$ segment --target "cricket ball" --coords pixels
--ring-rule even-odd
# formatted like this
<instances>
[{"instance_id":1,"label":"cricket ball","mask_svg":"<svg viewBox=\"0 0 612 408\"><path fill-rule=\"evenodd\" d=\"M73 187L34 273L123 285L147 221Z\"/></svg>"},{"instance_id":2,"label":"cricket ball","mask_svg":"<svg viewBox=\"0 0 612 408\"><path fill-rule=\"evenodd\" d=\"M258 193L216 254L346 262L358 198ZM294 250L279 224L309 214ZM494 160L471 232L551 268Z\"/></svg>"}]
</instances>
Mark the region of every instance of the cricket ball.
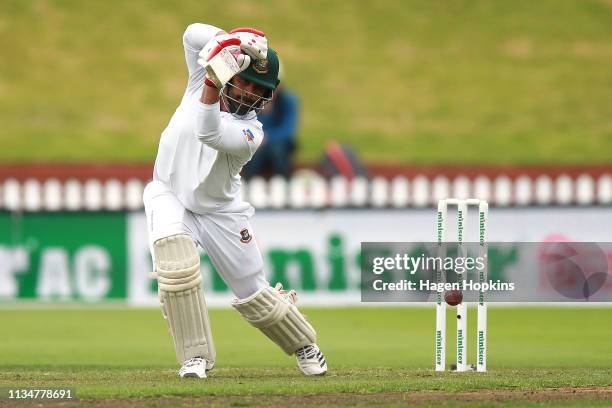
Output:
<instances>
[{"instance_id":1,"label":"cricket ball","mask_svg":"<svg viewBox=\"0 0 612 408\"><path fill-rule=\"evenodd\" d=\"M463 298L463 295L461 291L457 290L451 290L446 292L445 291L444 299L447 304L451 306L455 306L462 302Z\"/></svg>"}]
</instances>

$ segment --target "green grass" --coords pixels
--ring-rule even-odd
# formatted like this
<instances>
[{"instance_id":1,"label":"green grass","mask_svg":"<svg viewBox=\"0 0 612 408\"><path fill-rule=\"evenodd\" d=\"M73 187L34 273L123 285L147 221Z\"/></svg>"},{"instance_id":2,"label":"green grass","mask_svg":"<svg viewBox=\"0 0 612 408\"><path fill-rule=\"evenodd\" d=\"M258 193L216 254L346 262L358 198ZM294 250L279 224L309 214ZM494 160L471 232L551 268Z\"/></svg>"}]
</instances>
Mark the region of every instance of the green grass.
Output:
<instances>
[{"instance_id":1,"label":"green grass","mask_svg":"<svg viewBox=\"0 0 612 408\"><path fill-rule=\"evenodd\" d=\"M294 365L294 359L286 356L231 310L213 310L211 314L218 355L214 373L205 381L182 380L177 377L172 345L159 310L90 309L0 309L0 387L76 387L78 398L91 400L141 398L145 401L160 399L172 406L207 397L220 404L279 404L278 398L294 398L293 403L334 404L381 401L393 405L407 398L423 404L447 402L483 404L504 400L527 406L542 402L540 393L550 393L546 399L573 407L585 402L599 404L612 399L612 358L610 309L576 308L491 308L489 314L489 373L436 373L432 371L434 313L432 309L400 308L311 309L305 311L319 332L318 342L326 354L331 371L323 378L307 378L300 375ZM469 338L469 359L474 360L474 338ZM449 364L454 352L453 347L448 347ZM596 394L583 391L595 388Z\"/></svg>"},{"instance_id":2,"label":"green grass","mask_svg":"<svg viewBox=\"0 0 612 408\"><path fill-rule=\"evenodd\" d=\"M159 136L183 93L186 77L180 38L187 23L203 20L225 28L248 24L264 29L283 58L287 75L286 83L300 94L303 110L299 158L303 161L317 160L325 143L333 138L353 144L368 161L427 163L609 163L612 152L612 2L608 0L477 1L455 0L446 2L385 0L373 2L313 1L241 1L223 2L140 0L129 1L7 0L0 2L0 131L0 161L153 161Z\"/></svg>"}]
</instances>

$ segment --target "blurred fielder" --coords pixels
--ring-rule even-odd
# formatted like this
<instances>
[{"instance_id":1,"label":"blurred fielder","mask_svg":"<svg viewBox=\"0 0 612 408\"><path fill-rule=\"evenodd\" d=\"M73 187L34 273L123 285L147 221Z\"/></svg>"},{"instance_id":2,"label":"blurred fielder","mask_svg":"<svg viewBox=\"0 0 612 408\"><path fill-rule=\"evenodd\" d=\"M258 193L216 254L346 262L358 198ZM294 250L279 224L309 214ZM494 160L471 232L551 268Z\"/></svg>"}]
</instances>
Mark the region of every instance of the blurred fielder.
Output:
<instances>
[{"instance_id":1,"label":"blurred fielder","mask_svg":"<svg viewBox=\"0 0 612 408\"><path fill-rule=\"evenodd\" d=\"M262 257L248 219L254 214L254 208L240 197L240 170L251 158L263 140L262 124L257 120L257 113L270 100L278 84L279 61L276 52L267 46L266 34L251 28L239 28L227 33L211 25L193 24L184 32L183 41L189 76L187 88L177 109L161 137L152 180L146 187L143 196L148 226L150 248L154 263L163 315L170 328L182 377L204 378L215 363L215 349L202 286L198 245L207 252L213 264L235 295L232 305L248 322L260 330L289 355L296 355L299 369L306 375L323 375L327 370L325 358L317 346L315 331L296 307L295 291L285 291L279 283L272 288L264 276Z\"/></svg>"}]
</instances>

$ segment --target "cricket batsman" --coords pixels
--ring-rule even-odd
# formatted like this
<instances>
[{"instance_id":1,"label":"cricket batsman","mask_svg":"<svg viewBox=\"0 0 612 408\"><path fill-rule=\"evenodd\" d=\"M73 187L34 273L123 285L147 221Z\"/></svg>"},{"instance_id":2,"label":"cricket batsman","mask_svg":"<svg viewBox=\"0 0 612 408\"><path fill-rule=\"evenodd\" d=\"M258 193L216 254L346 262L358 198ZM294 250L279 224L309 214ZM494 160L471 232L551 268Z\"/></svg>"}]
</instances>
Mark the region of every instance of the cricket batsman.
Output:
<instances>
[{"instance_id":1,"label":"cricket batsman","mask_svg":"<svg viewBox=\"0 0 612 408\"><path fill-rule=\"evenodd\" d=\"M147 219L150 249L157 279L162 312L172 334L181 377L205 378L215 363L215 348L203 290L198 245L206 251L216 269L235 295L232 305L244 319L259 330L289 355L296 355L298 368L306 375L323 375L327 370L325 358L316 344L316 332L296 306L297 297L294 291L285 291L280 284L271 287L264 274L263 263L249 220L254 213L254 208L240 197L240 171L261 144L264 136L257 114L271 99L278 84L279 60L275 51L269 47L265 33L252 28L236 28L228 33L214 26L196 23L188 26L182 38L189 77L184 95L166 128L162 133L154 168L153 179L145 188L143 198Z\"/></svg>"}]
</instances>

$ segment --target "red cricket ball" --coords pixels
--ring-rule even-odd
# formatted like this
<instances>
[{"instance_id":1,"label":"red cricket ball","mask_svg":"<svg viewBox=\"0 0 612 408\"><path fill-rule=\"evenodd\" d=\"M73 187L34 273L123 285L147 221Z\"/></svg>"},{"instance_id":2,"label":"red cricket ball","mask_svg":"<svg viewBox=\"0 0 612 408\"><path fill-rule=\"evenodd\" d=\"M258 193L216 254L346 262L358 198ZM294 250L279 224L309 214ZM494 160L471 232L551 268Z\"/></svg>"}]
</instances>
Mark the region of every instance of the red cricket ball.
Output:
<instances>
[{"instance_id":1,"label":"red cricket ball","mask_svg":"<svg viewBox=\"0 0 612 408\"><path fill-rule=\"evenodd\" d=\"M445 291L444 299L447 304L451 306L455 306L462 302L463 298L463 295L461 291L457 290L451 290L446 292Z\"/></svg>"}]
</instances>

